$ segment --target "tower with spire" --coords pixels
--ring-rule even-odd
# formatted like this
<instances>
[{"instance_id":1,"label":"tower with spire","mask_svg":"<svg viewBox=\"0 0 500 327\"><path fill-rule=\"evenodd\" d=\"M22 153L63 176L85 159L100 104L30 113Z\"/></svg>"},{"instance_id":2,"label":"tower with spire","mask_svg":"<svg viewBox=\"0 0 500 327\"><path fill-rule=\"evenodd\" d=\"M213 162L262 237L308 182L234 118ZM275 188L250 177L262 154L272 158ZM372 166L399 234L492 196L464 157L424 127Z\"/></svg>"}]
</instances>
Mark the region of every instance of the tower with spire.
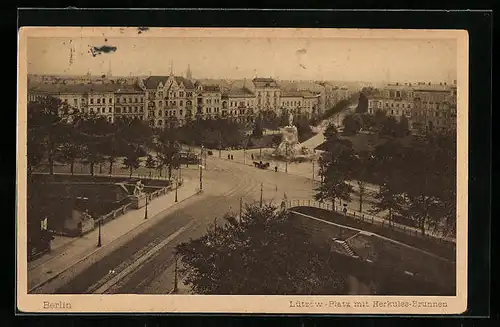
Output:
<instances>
[{"instance_id":1,"label":"tower with spire","mask_svg":"<svg viewBox=\"0 0 500 327\"><path fill-rule=\"evenodd\" d=\"M107 74L106 75L107 78L110 78L112 76L111 65L111 61L109 61L109 65Z\"/></svg>"},{"instance_id":2,"label":"tower with spire","mask_svg":"<svg viewBox=\"0 0 500 327\"><path fill-rule=\"evenodd\" d=\"M186 74L186 79L191 80L192 80L192 74L189 63L188 66Z\"/></svg>"},{"instance_id":3,"label":"tower with spire","mask_svg":"<svg viewBox=\"0 0 500 327\"><path fill-rule=\"evenodd\" d=\"M174 75L173 70L173 60L171 60L170 63L170 76L173 76Z\"/></svg>"}]
</instances>

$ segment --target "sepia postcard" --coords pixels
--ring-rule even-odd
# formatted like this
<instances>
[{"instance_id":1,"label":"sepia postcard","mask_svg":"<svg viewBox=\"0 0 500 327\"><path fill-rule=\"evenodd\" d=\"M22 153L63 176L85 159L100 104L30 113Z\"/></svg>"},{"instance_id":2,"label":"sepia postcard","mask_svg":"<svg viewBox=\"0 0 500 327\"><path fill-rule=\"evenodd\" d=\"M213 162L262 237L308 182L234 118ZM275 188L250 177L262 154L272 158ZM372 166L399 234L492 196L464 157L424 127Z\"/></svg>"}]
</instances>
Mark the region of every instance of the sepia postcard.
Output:
<instances>
[{"instance_id":1,"label":"sepia postcard","mask_svg":"<svg viewBox=\"0 0 500 327\"><path fill-rule=\"evenodd\" d=\"M468 33L461 30L408 30L249 28L50 27L24 27L19 30L17 128L17 308L24 313L136 313L383 314L458 314L467 310L468 60Z\"/></svg>"}]
</instances>

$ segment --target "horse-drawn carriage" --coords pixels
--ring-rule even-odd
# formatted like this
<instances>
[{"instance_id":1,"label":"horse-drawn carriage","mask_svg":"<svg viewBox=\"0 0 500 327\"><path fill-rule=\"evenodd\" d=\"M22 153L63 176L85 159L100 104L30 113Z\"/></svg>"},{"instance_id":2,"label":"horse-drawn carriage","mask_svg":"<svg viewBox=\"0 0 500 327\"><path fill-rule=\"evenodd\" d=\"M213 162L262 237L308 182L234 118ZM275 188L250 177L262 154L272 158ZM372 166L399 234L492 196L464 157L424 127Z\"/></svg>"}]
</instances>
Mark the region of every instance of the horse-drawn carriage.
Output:
<instances>
[{"instance_id":1,"label":"horse-drawn carriage","mask_svg":"<svg viewBox=\"0 0 500 327\"><path fill-rule=\"evenodd\" d=\"M270 164L269 162L265 163L261 162L263 161L258 162L254 161L253 163L256 168L265 169L269 168Z\"/></svg>"}]
</instances>

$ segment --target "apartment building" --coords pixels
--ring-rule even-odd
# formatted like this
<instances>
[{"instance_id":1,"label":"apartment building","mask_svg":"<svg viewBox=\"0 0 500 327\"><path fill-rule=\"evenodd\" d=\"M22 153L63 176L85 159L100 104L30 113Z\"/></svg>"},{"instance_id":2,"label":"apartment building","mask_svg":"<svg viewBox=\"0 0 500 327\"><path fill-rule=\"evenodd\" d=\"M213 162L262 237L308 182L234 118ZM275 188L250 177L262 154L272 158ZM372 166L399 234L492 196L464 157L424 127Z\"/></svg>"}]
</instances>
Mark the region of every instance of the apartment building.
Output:
<instances>
[{"instance_id":1,"label":"apartment building","mask_svg":"<svg viewBox=\"0 0 500 327\"><path fill-rule=\"evenodd\" d=\"M122 117L132 119L146 120L145 92L137 87L120 87L115 93L115 117Z\"/></svg>"},{"instance_id":2,"label":"apartment building","mask_svg":"<svg viewBox=\"0 0 500 327\"><path fill-rule=\"evenodd\" d=\"M254 121L255 108L256 100L255 94L245 87L239 88L232 88L222 93L222 117L226 117L233 120L240 122L247 122L249 123Z\"/></svg>"},{"instance_id":3,"label":"apartment building","mask_svg":"<svg viewBox=\"0 0 500 327\"><path fill-rule=\"evenodd\" d=\"M320 99L321 95L306 91L283 91L281 97L280 105L280 109L293 114L304 114L309 117L314 114L318 112L320 103Z\"/></svg>"},{"instance_id":4,"label":"apartment building","mask_svg":"<svg viewBox=\"0 0 500 327\"><path fill-rule=\"evenodd\" d=\"M457 99L456 85L450 85L446 83L435 84L419 82L420 83L390 84L381 91L382 96L368 98L368 113L373 114L378 110L384 111L388 116L392 116L399 120L404 116L409 120L410 128L420 132L456 128L456 97Z\"/></svg>"},{"instance_id":5,"label":"apartment building","mask_svg":"<svg viewBox=\"0 0 500 327\"><path fill-rule=\"evenodd\" d=\"M281 88L275 80L271 78L255 78L252 80L255 91L256 101L256 107L257 111L262 111L269 110L278 111L280 106Z\"/></svg>"},{"instance_id":6,"label":"apartment building","mask_svg":"<svg viewBox=\"0 0 500 327\"><path fill-rule=\"evenodd\" d=\"M196 116L203 118L214 118L222 116L222 94L221 89L219 85L206 85L199 82L195 82L196 92Z\"/></svg>"},{"instance_id":7,"label":"apartment building","mask_svg":"<svg viewBox=\"0 0 500 327\"><path fill-rule=\"evenodd\" d=\"M146 119L152 127L159 128L172 127L182 125L186 120L193 116L194 104L196 101L195 87L191 81L185 78L171 74L170 76L151 76L143 80L139 80L139 88L145 92L145 96L144 107Z\"/></svg>"},{"instance_id":8,"label":"apartment building","mask_svg":"<svg viewBox=\"0 0 500 327\"><path fill-rule=\"evenodd\" d=\"M34 101L43 96L51 96L59 99L64 103L68 105L70 109L84 113L93 113L106 118L109 122L114 122L114 112L115 92L118 87L117 85L71 84L39 84L28 88L28 101Z\"/></svg>"}]
</instances>

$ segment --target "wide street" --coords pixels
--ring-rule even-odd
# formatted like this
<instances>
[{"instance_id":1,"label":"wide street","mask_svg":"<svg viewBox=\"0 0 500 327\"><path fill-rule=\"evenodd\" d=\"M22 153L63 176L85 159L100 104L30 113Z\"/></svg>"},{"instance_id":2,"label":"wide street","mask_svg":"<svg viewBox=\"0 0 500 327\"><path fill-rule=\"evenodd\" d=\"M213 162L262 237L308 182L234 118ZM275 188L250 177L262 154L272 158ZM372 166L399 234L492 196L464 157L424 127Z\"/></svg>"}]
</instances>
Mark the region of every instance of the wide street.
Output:
<instances>
[{"instance_id":1,"label":"wide street","mask_svg":"<svg viewBox=\"0 0 500 327\"><path fill-rule=\"evenodd\" d=\"M286 192L288 198L312 198L314 185L312 180L272 170L262 170L249 166L209 156L207 160L207 169L203 171L203 193L189 198L159 215L163 215L140 233L135 235L124 235L120 247L112 246L106 255L102 255L91 264L78 264L71 269L73 275L64 277L64 282L56 280L43 287L43 293L144 293L149 294L166 293L172 289L174 265L173 248L180 242L201 236L210 224L223 222L222 216L229 211L239 213L240 199L245 203L260 201L261 185L264 202L272 201L278 205ZM192 167L182 171L184 176L194 179L199 178L199 170ZM106 251L106 246L102 250Z\"/></svg>"}]
</instances>

